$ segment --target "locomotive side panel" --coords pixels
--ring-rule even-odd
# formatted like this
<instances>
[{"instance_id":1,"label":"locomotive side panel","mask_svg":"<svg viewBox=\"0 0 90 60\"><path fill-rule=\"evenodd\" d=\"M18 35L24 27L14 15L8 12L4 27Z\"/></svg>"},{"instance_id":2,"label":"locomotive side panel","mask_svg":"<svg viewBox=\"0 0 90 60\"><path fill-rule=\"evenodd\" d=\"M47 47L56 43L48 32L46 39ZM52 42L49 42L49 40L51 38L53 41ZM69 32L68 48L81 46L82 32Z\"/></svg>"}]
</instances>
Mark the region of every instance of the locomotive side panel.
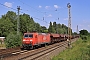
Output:
<instances>
[{"instance_id":1,"label":"locomotive side panel","mask_svg":"<svg viewBox=\"0 0 90 60\"><path fill-rule=\"evenodd\" d=\"M33 46L38 44L38 34L36 33L32 33L33 35L33 43L32 44Z\"/></svg>"},{"instance_id":2,"label":"locomotive side panel","mask_svg":"<svg viewBox=\"0 0 90 60\"><path fill-rule=\"evenodd\" d=\"M50 43L50 34L45 34L47 35L43 35L43 42L46 43Z\"/></svg>"},{"instance_id":3,"label":"locomotive side panel","mask_svg":"<svg viewBox=\"0 0 90 60\"><path fill-rule=\"evenodd\" d=\"M44 37L40 34L38 34L38 40L37 38L38 44L42 44L43 43L42 38Z\"/></svg>"},{"instance_id":4,"label":"locomotive side panel","mask_svg":"<svg viewBox=\"0 0 90 60\"><path fill-rule=\"evenodd\" d=\"M41 32L38 36L38 43L41 44L50 43L50 34L42 33Z\"/></svg>"}]
</instances>

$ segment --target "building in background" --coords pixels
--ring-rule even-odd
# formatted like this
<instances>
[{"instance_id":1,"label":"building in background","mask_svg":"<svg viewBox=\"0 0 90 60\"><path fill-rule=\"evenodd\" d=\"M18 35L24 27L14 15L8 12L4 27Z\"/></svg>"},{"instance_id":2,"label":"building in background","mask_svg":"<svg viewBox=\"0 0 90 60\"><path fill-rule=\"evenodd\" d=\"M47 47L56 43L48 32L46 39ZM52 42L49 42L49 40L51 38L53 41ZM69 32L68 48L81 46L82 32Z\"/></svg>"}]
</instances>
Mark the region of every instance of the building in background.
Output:
<instances>
[{"instance_id":1,"label":"building in background","mask_svg":"<svg viewBox=\"0 0 90 60\"><path fill-rule=\"evenodd\" d=\"M0 44L4 44L4 41L5 37L0 37Z\"/></svg>"}]
</instances>

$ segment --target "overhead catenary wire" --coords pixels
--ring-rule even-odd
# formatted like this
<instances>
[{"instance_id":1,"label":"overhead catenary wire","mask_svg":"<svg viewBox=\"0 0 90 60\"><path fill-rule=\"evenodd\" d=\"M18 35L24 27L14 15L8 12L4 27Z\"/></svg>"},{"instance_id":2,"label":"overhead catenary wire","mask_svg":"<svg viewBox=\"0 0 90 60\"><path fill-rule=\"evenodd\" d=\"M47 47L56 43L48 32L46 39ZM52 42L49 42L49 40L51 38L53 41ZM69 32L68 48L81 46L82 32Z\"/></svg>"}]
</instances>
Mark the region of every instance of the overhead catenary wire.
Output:
<instances>
[{"instance_id":1,"label":"overhead catenary wire","mask_svg":"<svg viewBox=\"0 0 90 60\"><path fill-rule=\"evenodd\" d=\"M25 5L26 5L35 10L46 15L46 12L40 12L42 11L35 9L37 8L34 8L28 4L27 4L20 0L17 1L19 1ZM44 15L43 20L45 20L45 16ZM36 17L33 18L37 19ZM44 22L48 23L45 21L44 21ZM28 11L30 10L25 10ZM42 19L40 19L40 20L41 20ZM39 20L39 19L38 19L38 20Z\"/></svg>"},{"instance_id":2,"label":"overhead catenary wire","mask_svg":"<svg viewBox=\"0 0 90 60\"><path fill-rule=\"evenodd\" d=\"M11 7L9 7L1 3L0 4L0 5L4 6L13 10L17 11L17 10Z\"/></svg>"},{"instance_id":3,"label":"overhead catenary wire","mask_svg":"<svg viewBox=\"0 0 90 60\"><path fill-rule=\"evenodd\" d=\"M32 16L30 17L37 19L46 23L47 23L49 22L45 21L45 15L42 19ZM24 14L24 12L21 12L20 10L20 12ZM23 9L22 8L22 10L23 10ZM29 11L29 10L28 9L28 11Z\"/></svg>"},{"instance_id":4,"label":"overhead catenary wire","mask_svg":"<svg viewBox=\"0 0 90 60\"><path fill-rule=\"evenodd\" d=\"M11 7L9 7L1 3L0 4L0 5L4 6L13 10L18 11L18 10ZM42 19L36 18L38 17L30 16L36 19L41 20L47 23L47 22ZM20 13L24 14L24 12L20 11Z\"/></svg>"},{"instance_id":5,"label":"overhead catenary wire","mask_svg":"<svg viewBox=\"0 0 90 60\"><path fill-rule=\"evenodd\" d=\"M48 22L42 19L40 19L36 17L31 16L36 19L37 19L46 23L48 23Z\"/></svg>"},{"instance_id":6,"label":"overhead catenary wire","mask_svg":"<svg viewBox=\"0 0 90 60\"><path fill-rule=\"evenodd\" d=\"M46 22L44 18L42 19L32 16L30 17L37 19L46 23L48 23L47 20ZM24 12L21 12L20 10L20 12L24 14Z\"/></svg>"},{"instance_id":7,"label":"overhead catenary wire","mask_svg":"<svg viewBox=\"0 0 90 60\"><path fill-rule=\"evenodd\" d=\"M27 4L20 0L17 0L24 4L37 11L38 12L43 13L45 13L33 7L28 4Z\"/></svg>"},{"instance_id":8,"label":"overhead catenary wire","mask_svg":"<svg viewBox=\"0 0 90 60\"><path fill-rule=\"evenodd\" d=\"M1 5L11 9L15 11L19 11L18 10L11 7L9 7L1 3L0 4ZM13 18L14 20L19 16L15 16L17 17ZM0 16L1 18L2 16L3 15Z\"/></svg>"},{"instance_id":9,"label":"overhead catenary wire","mask_svg":"<svg viewBox=\"0 0 90 60\"><path fill-rule=\"evenodd\" d=\"M38 12L42 13L46 15L48 13L44 12L43 12L33 7L28 4L27 4L24 2L20 0L17 1L19 1L25 5L26 5L31 8L37 11ZM43 20L45 20L45 16L44 15ZM27 11L29 11L28 9Z\"/></svg>"},{"instance_id":10,"label":"overhead catenary wire","mask_svg":"<svg viewBox=\"0 0 90 60\"><path fill-rule=\"evenodd\" d=\"M37 11L38 12L42 13L45 14L43 13L47 14L47 12L43 12L35 8L24 2L20 0L17 1L19 1L25 5Z\"/></svg>"},{"instance_id":11,"label":"overhead catenary wire","mask_svg":"<svg viewBox=\"0 0 90 60\"><path fill-rule=\"evenodd\" d=\"M42 19L36 18L38 17L31 16L31 17L44 22L48 24L50 24L48 22ZM4 6L13 10L18 11L18 10L11 7L9 7L1 3L0 4L0 5ZM20 11L20 13L25 14L24 12ZM16 19L15 17L14 21Z\"/></svg>"}]
</instances>

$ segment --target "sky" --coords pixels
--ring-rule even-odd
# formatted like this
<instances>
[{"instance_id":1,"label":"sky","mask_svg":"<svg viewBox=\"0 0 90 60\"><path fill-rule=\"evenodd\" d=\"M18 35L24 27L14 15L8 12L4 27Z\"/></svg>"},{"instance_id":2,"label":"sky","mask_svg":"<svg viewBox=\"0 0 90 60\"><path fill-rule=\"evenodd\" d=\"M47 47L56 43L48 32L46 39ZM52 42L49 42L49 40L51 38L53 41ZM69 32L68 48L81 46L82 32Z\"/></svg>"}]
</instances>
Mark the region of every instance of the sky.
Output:
<instances>
[{"instance_id":1,"label":"sky","mask_svg":"<svg viewBox=\"0 0 90 60\"><path fill-rule=\"evenodd\" d=\"M17 13L16 9L17 11L17 6L20 6L20 14L21 14L25 13L30 15L30 17L33 17L34 21L38 23L42 26L46 26L48 28L50 20L52 22L54 22L62 24L66 24L64 25L68 26L68 12L67 3L70 3L71 7L71 27L74 33L75 32L77 31L77 24L78 26L79 31L83 29L85 29L89 31L90 33L90 6L89 8L90 4L90 0L1 0L0 3L0 17L5 14L9 11L13 11ZM15 8L16 10L14 10ZM12 8L14 9L11 9Z\"/></svg>"}]
</instances>

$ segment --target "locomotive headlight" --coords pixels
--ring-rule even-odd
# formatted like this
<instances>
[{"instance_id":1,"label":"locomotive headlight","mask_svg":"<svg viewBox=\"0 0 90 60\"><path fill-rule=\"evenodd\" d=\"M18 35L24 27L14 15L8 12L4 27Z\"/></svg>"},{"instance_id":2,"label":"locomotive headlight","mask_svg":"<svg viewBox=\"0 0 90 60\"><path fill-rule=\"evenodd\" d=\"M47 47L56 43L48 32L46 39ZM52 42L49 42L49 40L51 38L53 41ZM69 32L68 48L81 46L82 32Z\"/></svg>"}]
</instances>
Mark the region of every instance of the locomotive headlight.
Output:
<instances>
[{"instance_id":1,"label":"locomotive headlight","mask_svg":"<svg viewBox=\"0 0 90 60\"><path fill-rule=\"evenodd\" d=\"M25 41L27 40L22 40Z\"/></svg>"},{"instance_id":2,"label":"locomotive headlight","mask_svg":"<svg viewBox=\"0 0 90 60\"><path fill-rule=\"evenodd\" d=\"M33 41L31 40L30 40L31 42Z\"/></svg>"}]
</instances>

